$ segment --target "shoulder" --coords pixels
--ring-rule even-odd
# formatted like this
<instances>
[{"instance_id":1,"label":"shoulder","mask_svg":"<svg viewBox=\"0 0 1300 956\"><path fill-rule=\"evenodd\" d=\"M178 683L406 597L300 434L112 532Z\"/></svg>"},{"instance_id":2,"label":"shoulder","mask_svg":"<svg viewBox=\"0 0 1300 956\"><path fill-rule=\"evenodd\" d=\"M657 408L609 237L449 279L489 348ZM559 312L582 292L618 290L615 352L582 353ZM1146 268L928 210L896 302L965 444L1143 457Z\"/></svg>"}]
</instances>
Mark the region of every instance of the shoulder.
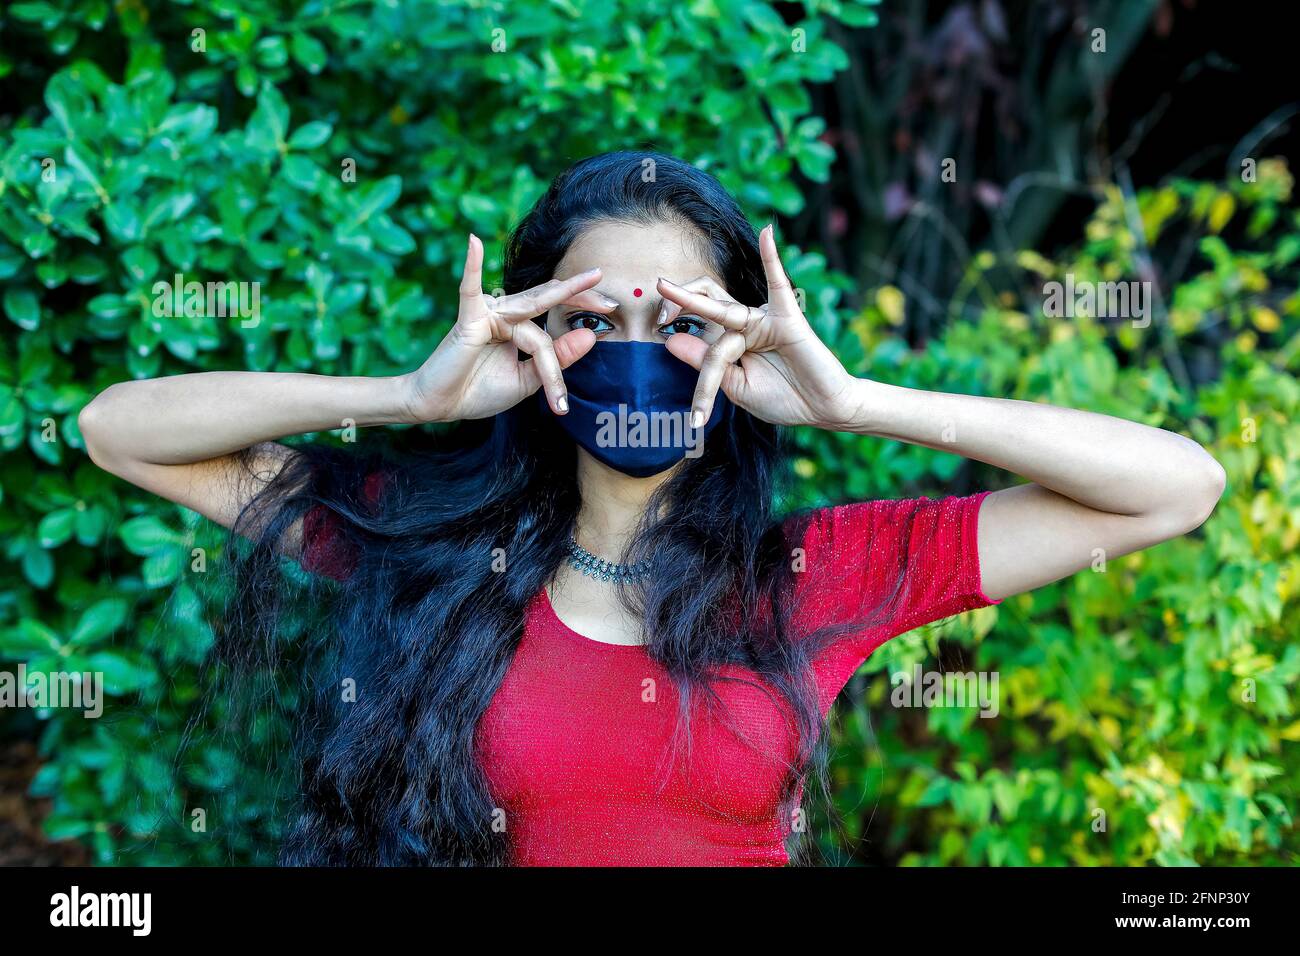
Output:
<instances>
[{"instance_id":1,"label":"shoulder","mask_svg":"<svg viewBox=\"0 0 1300 956\"><path fill-rule=\"evenodd\" d=\"M925 497L869 500L818 508L791 517L785 522L786 537L795 546L803 548L807 556L834 559L844 553L860 553L867 550L900 552L919 552L927 542L939 545L939 552L965 538L973 539L977 532L979 508L988 491L967 496Z\"/></svg>"},{"instance_id":2,"label":"shoulder","mask_svg":"<svg viewBox=\"0 0 1300 956\"><path fill-rule=\"evenodd\" d=\"M975 495L864 501L818 509L799 517L791 528L802 552L795 552L795 568L806 573L796 575L794 611L805 633L824 632L827 639L817 656L816 667L825 707L871 651L894 636L942 618L994 603L982 593L978 553L978 513L987 491Z\"/></svg>"},{"instance_id":3,"label":"shoulder","mask_svg":"<svg viewBox=\"0 0 1300 956\"><path fill-rule=\"evenodd\" d=\"M384 491L392 483L392 471L385 469L376 469L368 474L363 483L362 493L366 504L372 508L378 507Z\"/></svg>"},{"instance_id":4,"label":"shoulder","mask_svg":"<svg viewBox=\"0 0 1300 956\"><path fill-rule=\"evenodd\" d=\"M299 563L305 570L341 580L347 577L352 569L352 545L347 541L346 522L336 507L322 501L308 508L302 519L302 545ZM369 472L361 483L360 498L362 506L372 514L377 512L386 492L393 485L394 477L391 469L378 468Z\"/></svg>"},{"instance_id":5,"label":"shoulder","mask_svg":"<svg viewBox=\"0 0 1300 956\"><path fill-rule=\"evenodd\" d=\"M978 512L987 492L966 496L871 500L817 509L795 518L790 526L791 566L795 572L795 605L811 627L870 619L889 622L892 634L988 602L981 591L978 546Z\"/></svg>"}]
</instances>

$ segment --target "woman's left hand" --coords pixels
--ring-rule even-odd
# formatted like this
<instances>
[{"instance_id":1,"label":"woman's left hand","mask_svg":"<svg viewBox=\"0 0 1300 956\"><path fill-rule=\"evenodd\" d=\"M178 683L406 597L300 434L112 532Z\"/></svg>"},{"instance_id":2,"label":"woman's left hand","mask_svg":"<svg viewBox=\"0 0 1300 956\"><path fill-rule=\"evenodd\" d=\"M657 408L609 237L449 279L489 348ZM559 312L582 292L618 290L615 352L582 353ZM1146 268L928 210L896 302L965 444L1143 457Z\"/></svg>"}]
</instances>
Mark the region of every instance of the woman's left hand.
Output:
<instances>
[{"instance_id":1,"label":"woman's left hand","mask_svg":"<svg viewBox=\"0 0 1300 956\"><path fill-rule=\"evenodd\" d=\"M731 300L716 283L706 280L691 284L706 291L692 291L660 277L656 288L664 299L680 308L680 314L696 315L723 326L722 335L711 344L698 337L679 332L666 341L669 351L701 372L692 402L692 424L706 422L711 414L719 387L733 403L766 421L780 425L806 425L839 430L853 422L860 408L859 380L850 375L813 330L797 303L795 292L780 261L770 224L760 232L760 251L768 286L768 303L756 309Z\"/></svg>"}]
</instances>

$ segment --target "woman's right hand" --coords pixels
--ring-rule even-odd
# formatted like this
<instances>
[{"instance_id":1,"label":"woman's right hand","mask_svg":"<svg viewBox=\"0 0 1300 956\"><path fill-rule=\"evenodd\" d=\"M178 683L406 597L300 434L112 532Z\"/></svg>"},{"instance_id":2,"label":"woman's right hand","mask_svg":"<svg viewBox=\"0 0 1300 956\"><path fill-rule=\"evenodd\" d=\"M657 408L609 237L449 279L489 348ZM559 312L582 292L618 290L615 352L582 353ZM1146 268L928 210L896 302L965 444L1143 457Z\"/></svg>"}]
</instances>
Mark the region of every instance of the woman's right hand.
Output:
<instances>
[{"instance_id":1,"label":"woman's right hand","mask_svg":"<svg viewBox=\"0 0 1300 956\"><path fill-rule=\"evenodd\" d=\"M518 294L498 297L484 295L480 284L484 249L480 240L471 233L459 296L459 311L456 323L422 367L404 378L409 416L419 422L453 421L489 417L510 408L543 386L554 414L567 413L566 389L561 371L586 354L595 343L595 335L588 329L576 329L554 339L531 319L562 303L606 315L617 307L618 302L594 290L602 275L597 268L564 280L553 280ZM531 358L520 361L520 350Z\"/></svg>"}]
</instances>

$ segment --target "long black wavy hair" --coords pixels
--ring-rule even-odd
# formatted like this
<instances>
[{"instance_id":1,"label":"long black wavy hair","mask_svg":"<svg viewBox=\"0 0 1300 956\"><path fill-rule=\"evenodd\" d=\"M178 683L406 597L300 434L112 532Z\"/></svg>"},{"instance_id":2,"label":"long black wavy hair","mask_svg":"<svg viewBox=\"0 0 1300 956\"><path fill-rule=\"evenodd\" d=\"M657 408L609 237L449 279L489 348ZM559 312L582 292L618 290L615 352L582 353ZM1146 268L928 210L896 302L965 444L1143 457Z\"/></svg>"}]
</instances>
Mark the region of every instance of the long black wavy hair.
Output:
<instances>
[{"instance_id":1,"label":"long black wavy hair","mask_svg":"<svg viewBox=\"0 0 1300 956\"><path fill-rule=\"evenodd\" d=\"M507 838L492 827L494 803L475 755L475 732L520 643L527 605L560 569L580 505L575 445L534 401L526 401L486 422L465 424L435 439L430 429L407 429L389 446L367 436L372 452L306 443L241 516L235 530L252 544L235 550L233 592L217 642L217 659L237 678L279 673L291 662L293 679L272 678L289 707L301 770L299 798L282 842L281 863L295 865L483 865L509 862ZM791 640L789 605L792 523L778 519L785 461L776 428L739 410L656 493L627 556L670 571L621 589L621 600L644 620L648 654L670 673L681 699L680 726L688 727L696 705L716 705L715 667L742 664L782 697L798 745L781 801L788 812L818 760L821 718L808 662L819 641ZM703 243L710 262L736 300L756 307L767 299L756 233L714 177L669 155L620 151L583 160L559 175L513 233L506 251L504 287L511 294L546 281L581 230L598 221L677 222ZM289 535L309 509L329 517L351 570L341 581L298 575L315 623L287 641L282 626L290 606L281 559ZM376 501L365 494L368 476L383 474L383 492Z\"/></svg>"}]
</instances>

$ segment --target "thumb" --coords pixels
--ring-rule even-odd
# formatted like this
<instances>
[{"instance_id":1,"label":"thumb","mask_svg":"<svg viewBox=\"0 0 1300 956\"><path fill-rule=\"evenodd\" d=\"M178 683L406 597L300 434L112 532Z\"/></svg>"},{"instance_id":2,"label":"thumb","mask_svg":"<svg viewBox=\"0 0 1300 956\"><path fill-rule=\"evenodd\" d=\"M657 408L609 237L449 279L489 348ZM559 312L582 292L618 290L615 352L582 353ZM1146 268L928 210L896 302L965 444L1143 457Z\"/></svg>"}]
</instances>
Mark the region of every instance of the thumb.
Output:
<instances>
[{"instance_id":1,"label":"thumb","mask_svg":"<svg viewBox=\"0 0 1300 956\"><path fill-rule=\"evenodd\" d=\"M677 333L667 339L666 346L669 352L679 359L697 370L701 368L708 349L708 343L698 337L684 333Z\"/></svg>"},{"instance_id":2,"label":"thumb","mask_svg":"<svg viewBox=\"0 0 1300 956\"><path fill-rule=\"evenodd\" d=\"M665 345L670 353L696 370L700 370L709 351L709 343L699 337L679 332L669 337ZM739 365L730 365L725 369L720 384L721 391L731 400L739 404L746 380L743 360Z\"/></svg>"},{"instance_id":3,"label":"thumb","mask_svg":"<svg viewBox=\"0 0 1300 956\"><path fill-rule=\"evenodd\" d=\"M567 368L588 353L596 342L596 336L591 330L583 328L570 331L554 340L553 345L555 353L562 368Z\"/></svg>"}]
</instances>

